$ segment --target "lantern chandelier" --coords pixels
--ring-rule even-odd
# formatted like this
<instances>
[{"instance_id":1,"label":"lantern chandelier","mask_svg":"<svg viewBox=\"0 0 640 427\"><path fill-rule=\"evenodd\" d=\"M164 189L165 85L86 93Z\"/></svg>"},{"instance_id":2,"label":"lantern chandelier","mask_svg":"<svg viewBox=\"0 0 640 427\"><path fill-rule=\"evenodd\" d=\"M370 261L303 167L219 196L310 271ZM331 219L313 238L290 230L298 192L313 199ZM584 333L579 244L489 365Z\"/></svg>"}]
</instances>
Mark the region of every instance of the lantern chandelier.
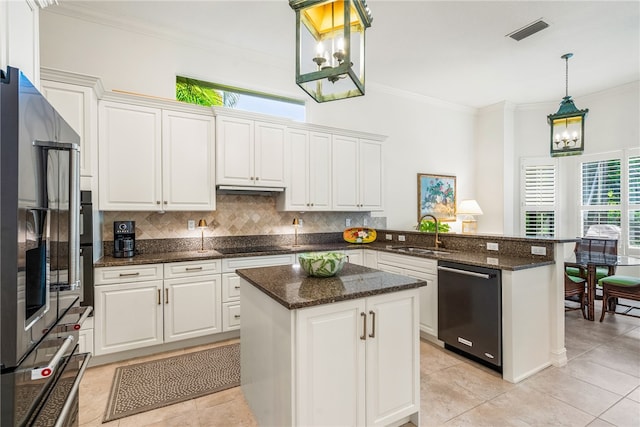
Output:
<instances>
[{"instance_id":1,"label":"lantern chandelier","mask_svg":"<svg viewBox=\"0 0 640 427\"><path fill-rule=\"evenodd\" d=\"M588 109L578 110L568 93L568 59L572 57L573 53L568 53L561 56L565 61L565 79L566 89L565 96L561 101L559 110L554 114L548 115L548 122L551 128L551 139L550 152L552 157L581 154L584 150L584 125L585 119Z\"/></svg>"},{"instance_id":2,"label":"lantern chandelier","mask_svg":"<svg viewBox=\"0 0 640 427\"><path fill-rule=\"evenodd\" d=\"M289 4L296 14L296 83L317 102L323 102L364 95L365 29L371 26L372 16L365 0L289 0Z\"/></svg>"}]
</instances>

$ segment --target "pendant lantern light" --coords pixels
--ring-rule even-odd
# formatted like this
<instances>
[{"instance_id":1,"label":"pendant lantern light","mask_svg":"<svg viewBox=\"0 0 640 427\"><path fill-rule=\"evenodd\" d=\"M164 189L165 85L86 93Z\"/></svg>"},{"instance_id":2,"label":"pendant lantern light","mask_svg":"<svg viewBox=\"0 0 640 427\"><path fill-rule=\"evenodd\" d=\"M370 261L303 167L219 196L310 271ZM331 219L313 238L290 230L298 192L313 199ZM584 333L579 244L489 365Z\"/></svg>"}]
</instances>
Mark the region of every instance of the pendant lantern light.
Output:
<instances>
[{"instance_id":1,"label":"pendant lantern light","mask_svg":"<svg viewBox=\"0 0 640 427\"><path fill-rule=\"evenodd\" d=\"M371 26L372 18L369 8L364 0L289 0L290 7L296 12L296 83L318 103L364 95L365 75L365 29Z\"/></svg>"},{"instance_id":2,"label":"pendant lantern light","mask_svg":"<svg viewBox=\"0 0 640 427\"><path fill-rule=\"evenodd\" d=\"M568 53L561 56L566 61L566 71L565 75L566 89L565 96L561 101L559 110L554 114L548 115L548 120L551 130L550 152L552 157L575 155L582 154L584 150L584 128L585 118L589 110L588 109L580 110L576 107L572 99L568 94L568 59L572 57L573 53Z\"/></svg>"}]
</instances>

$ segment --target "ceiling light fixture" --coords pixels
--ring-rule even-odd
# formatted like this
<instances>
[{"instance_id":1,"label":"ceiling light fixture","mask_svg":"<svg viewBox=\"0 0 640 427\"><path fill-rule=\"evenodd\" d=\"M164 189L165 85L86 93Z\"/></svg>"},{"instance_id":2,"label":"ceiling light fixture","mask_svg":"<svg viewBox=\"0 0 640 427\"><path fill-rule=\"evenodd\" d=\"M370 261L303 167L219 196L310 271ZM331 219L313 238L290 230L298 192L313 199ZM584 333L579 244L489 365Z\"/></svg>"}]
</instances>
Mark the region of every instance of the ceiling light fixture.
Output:
<instances>
[{"instance_id":1,"label":"ceiling light fixture","mask_svg":"<svg viewBox=\"0 0 640 427\"><path fill-rule=\"evenodd\" d=\"M561 101L559 110L554 114L547 115L548 120L551 130L551 138L550 153L552 157L583 154L584 148L584 125L585 119L588 109L578 110L568 93L568 59L572 57L573 53L568 53L561 56L566 61L566 89L565 96Z\"/></svg>"},{"instance_id":2,"label":"ceiling light fixture","mask_svg":"<svg viewBox=\"0 0 640 427\"><path fill-rule=\"evenodd\" d=\"M289 0L289 4L296 14L296 83L318 103L364 95L365 69L365 29L371 26L372 16L365 0Z\"/></svg>"}]
</instances>

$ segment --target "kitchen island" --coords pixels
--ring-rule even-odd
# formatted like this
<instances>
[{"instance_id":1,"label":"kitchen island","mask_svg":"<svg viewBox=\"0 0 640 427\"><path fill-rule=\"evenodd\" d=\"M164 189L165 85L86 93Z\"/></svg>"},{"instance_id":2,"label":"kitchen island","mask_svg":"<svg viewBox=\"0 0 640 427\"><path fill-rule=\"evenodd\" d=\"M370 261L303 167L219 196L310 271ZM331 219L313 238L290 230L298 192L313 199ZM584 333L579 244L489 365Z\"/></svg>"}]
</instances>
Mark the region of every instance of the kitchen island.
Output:
<instances>
[{"instance_id":1,"label":"kitchen island","mask_svg":"<svg viewBox=\"0 0 640 427\"><path fill-rule=\"evenodd\" d=\"M424 281L347 263L338 275L328 278L308 277L299 265L290 265L236 270L242 280L241 297L243 308L241 343L241 380L243 393L259 425L272 426L290 425L296 426L361 425L379 426L398 425L410 421L419 426L420 393L419 348L419 287L427 285Z\"/></svg>"}]
</instances>

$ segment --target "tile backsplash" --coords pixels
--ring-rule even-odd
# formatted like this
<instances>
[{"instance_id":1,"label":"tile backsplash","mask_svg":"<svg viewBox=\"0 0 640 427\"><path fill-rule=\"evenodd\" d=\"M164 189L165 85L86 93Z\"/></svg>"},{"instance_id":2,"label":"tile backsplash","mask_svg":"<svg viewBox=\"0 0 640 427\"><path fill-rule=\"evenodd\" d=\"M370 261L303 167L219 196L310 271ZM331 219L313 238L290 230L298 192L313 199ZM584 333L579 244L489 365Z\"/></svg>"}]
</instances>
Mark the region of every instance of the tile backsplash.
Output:
<instances>
[{"instance_id":1,"label":"tile backsplash","mask_svg":"<svg viewBox=\"0 0 640 427\"><path fill-rule=\"evenodd\" d=\"M218 194L217 199L217 210L208 212L176 211L163 213L135 211L103 211L103 241L113 240L113 222L131 220L136 221L136 240L155 239L190 238L202 236L199 228L189 231L187 227L188 220L193 220L197 223L199 219L206 219L208 226L204 231L204 237L219 236L265 235L294 234L292 223L294 216L302 219L302 225L298 230L298 234L336 232L346 229L346 219L350 219L353 227L363 226L366 220L368 228L386 228L386 217L371 217L370 212L280 212L275 209L276 196L270 196Z\"/></svg>"}]
</instances>

